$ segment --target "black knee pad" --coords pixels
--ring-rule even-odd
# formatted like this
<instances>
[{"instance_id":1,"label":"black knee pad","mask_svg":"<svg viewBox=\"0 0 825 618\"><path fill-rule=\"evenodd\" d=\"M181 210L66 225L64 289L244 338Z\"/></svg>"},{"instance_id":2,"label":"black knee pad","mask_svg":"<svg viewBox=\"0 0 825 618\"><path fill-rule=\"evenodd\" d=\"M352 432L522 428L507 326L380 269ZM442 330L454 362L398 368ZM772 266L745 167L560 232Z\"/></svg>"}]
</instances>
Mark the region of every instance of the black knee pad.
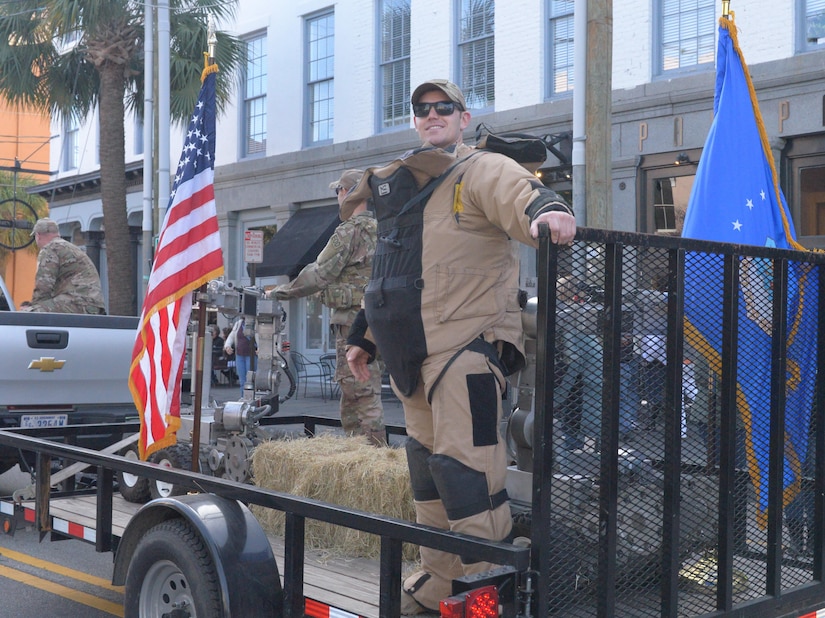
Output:
<instances>
[{"instance_id":1,"label":"black knee pad","mask_svg":"<svg viewBox=\"0 0 825 618\"><path fill-rule=\"evenodd\" d=\"M432 454L430 450L425 447L413 438L408 438L405 445L412 489L415 500L421 502L431 501L439 499L439 493L433 479L428 461Z\"/></svg>"},{"instance_id":2,"label":"black knee pad","mask_svg":"<svg viewBox=\"0 0 825 618\"><path fill-rule=\"evenodd\" d=\"M429 462L432 478L444 505L449 519L454 520L463 519L488 510L493 510L508 500L505 489L493 496L489 495L487 487L487 481L485 473L474 470L450 456L436 454L429 457Z\"/></svg>"}]
</instances>

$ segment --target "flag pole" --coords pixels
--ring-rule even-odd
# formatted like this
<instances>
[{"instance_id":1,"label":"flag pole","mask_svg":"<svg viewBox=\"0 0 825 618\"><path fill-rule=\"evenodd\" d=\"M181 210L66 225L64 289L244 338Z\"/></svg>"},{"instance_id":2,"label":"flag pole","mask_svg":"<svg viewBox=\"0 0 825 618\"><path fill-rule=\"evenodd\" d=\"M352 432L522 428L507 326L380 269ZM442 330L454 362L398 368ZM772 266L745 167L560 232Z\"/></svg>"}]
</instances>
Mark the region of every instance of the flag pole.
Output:
<instances>
[{"instance_id":1,"label":"flag pole","mask_svg":"<svg viewBox=\"0 0 825 618\"><path fill-rule=\"evenodd\" d=\"M196 299L198 303L198 316L195 383L195 391L193 403L193 416L191 468L192 472L199 472L199 457L200 429L202 413L202 400L204 376L203 369L205 350L205 338L207 315L207 287L204 283L196 292ZM217 40L213 18L210 16L208 24L208 56L205 60L204 78L208 70L215 62L215 49Z\"/></svg>"}]
</instances>

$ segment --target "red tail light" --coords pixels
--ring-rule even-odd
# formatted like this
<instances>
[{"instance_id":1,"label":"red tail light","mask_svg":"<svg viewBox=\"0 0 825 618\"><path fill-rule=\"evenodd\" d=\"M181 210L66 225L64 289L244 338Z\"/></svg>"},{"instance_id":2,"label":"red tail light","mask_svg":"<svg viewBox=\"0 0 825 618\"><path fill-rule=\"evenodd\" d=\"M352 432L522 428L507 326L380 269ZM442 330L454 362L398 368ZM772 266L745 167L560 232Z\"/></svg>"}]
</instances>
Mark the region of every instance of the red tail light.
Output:
<instances>
[{"instance_id":1,"label":"red tail light","mask_svg":"<svg viewBox=\"0 0 825 618\"><path fill-rule=\"evenodd\" d=\"M499 599L497 587L491 585L476 589L440 601L440 612L441 618L497 618L499 614Z\"/></svg>"}]
</instances>

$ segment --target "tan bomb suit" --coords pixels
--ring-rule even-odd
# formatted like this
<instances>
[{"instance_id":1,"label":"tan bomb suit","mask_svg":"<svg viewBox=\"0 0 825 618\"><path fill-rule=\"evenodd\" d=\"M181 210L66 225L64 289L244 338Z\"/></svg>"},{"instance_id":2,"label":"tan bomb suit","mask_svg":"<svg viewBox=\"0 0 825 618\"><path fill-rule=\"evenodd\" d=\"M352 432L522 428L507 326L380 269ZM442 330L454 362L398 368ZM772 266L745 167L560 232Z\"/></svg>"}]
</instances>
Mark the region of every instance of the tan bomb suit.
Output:
<instances>
[{"instance_id":1,"label":"tan bomb suit","mask_svg":"<svg viewBox=\"0 0 825 618\"><path fill-rule=\"evenodd\" d=\"M504 156L459 145L451 152L427 146L412 152L384 168L369 170L353 192L353 200L372 196L379 225L373 273L365 295L366 339L374 341L383 357L404 407L408 436L407 452L418 522L496 540L507 539L513 526L505 488L506 448L498 433L505 374L518 369L523 359L523 337L518 296L519 270L517 241L536 247L529 223L543 211L572 212L560 198L516 162ZM488 563L465 564L450 554L421 547L423 572L407 578L403 588L425 607L437 608L439 599L450 595L452 578L490 568ZM424 186L455 164L426 201L405 211L401 207ZM364 348L357 338L357 326L348 342ZM349 195L341 212L346 213Z\"/></svg>"}]
</instances>

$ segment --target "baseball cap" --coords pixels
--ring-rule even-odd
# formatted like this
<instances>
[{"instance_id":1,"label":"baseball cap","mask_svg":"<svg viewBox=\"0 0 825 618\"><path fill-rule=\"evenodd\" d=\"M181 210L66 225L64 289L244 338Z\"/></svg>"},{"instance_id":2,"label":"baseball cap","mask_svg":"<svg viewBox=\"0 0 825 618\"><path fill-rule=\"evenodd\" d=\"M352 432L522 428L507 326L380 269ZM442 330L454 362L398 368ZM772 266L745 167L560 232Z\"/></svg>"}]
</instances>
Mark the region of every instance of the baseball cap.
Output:
<instances>
[{"instance_id":1,"label":"baseball cap","mask_svg":"<svg viewBox=\"0 0 825 618\"><path fill-rule=\"evenodd\" d=\"M46 233L59 233L59 229L56 222L48 218L42 218L37 221L33 227L32 231L30 235L33 236L37 233L45 234Z\"/></svg>"},{"instance_id":2,"label":"baseball cap","mask_svg":"<svg viewBox=\"0 0 825 618\"><path fill-rule=\"evenodd\" d=\"M457 85L445 79L432 79L421 84L413 91L410 102L414 105L418 103L421 96L427 92L434 90L440 90L452 101L460 105L462 110L467 111L466 102L463 93Z\"/></svg>"},{"instance_id":3,"label":"baseball cap","mask_svg":"<svg viewBox=\"0 0 825 618\"><path fill-rule=\"evenodd\" d=\"M357 185L364 173L364 171L359 169L350 169L343 172L339 179L329 184L329 188L334 190L338 188L341 188L348 191L353 187Z\"/></svg>"}]
</instances>

